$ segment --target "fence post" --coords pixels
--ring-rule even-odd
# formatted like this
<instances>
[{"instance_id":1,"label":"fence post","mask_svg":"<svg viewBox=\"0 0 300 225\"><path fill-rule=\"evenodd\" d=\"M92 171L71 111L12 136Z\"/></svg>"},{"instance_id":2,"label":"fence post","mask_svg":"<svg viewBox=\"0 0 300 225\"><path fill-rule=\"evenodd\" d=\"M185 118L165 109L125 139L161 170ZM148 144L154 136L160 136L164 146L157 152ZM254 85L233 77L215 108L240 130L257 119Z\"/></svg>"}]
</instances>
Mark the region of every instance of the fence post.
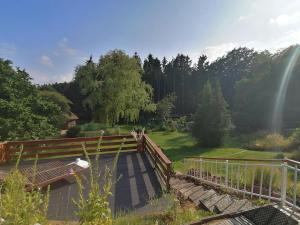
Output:
<instances>
[{"instance_id":1,"label":"fence post","mask_svg":"<svg viewBox=\"0 0 300 225\"><path fill-rule=\"evenodd\" d=\"M200 162L200 179L202 179L202 175L203 171L202 162L203 161L201 157Z\"/></svg>"},{"instance_id":2,"label":"fence post","mask_svg":"<svg viewBox=\"0 0 300 225\"><path fill-rule=\"evenodd\" d=\"M166 185L167 191L171 190L170 189L170 185L171 171L171 164L167 164L167 170Z\"/></svg>"},{"instance_id":3,"label":"fence post","mask_svg":"<svg viewBox=\"0 0 300 225\"><path fill-rule=\"evenodd\" d=\"M227 159L226 161L225 176L225 186L228 187L228 176L229 166L229 162Z\"/></svg>"},{"instance_id":4,"label":"fence post","mask_svg":"<svg viewBox=\"0 0 300 225\"><path fill-rule=\"evenodd\" d=\"M8 149L8 143L6 140L4 143L3 141L0 145L0 163L5 163L10 160L10 157Z\"/></svg>"},{"instance_id":5,"label":"fence post","mask_svg":"<svg viewBox=\"0 0 300 225\"><path fill-rule=\"evenodd\" d=\"M286 197L287 183L287 162L284 162L282 165L282 176L281 197L281 205L284 206L285 206Z\"/></svg>"}]
</instances>

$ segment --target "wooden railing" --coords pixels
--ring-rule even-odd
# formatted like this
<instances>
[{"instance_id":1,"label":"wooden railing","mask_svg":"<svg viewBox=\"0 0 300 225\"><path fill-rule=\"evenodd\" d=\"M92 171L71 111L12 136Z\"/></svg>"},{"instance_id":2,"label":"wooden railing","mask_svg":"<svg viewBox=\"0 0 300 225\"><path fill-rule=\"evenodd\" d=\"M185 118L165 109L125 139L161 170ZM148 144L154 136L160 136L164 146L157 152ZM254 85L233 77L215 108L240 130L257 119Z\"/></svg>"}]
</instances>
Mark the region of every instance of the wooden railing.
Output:
<instances>
[{"instance_id":1,"label":"wooden railing","mask_svg":"<svg viewBox=\"0 0 300 225\"><path fill-rule=\"evenodd\" d=\"M61 158L65 157L74 156L84 155L83 148L84 143L86 150L88 154L92 154L99 153L97 150L99 139L102 137L81 137L79 138L69 138L55 139L41 140L19 141L8 141L0 144L0 148L1 156L0 158L2 163L6 162L10 160L15 160L19 155L22 147L23 149L21 159L34 159L38 156L38 159L53 158ZM137 147L137 142L132 135L118 135L116 136L103 136L101 141L100 150L100 154L108 153L112 153L117 152L122 144L121 152L130 151L136 151Z\"/></svg>"},{"instance_id":2,"label":"wooden railing","mask_svg":"<svg viewBox=\"0 0 300 225\"><path fill-rule=\"evenodd\" d=\"M170 187L170 178L172 174L172 164L171 162L163 152L160 147L155 144L149 137L149 136L145 134L144 137L144 148L145 150L149 155L153 164L155 169L156 169L157 173L161 179L165 184L168 190Z\"/></svg>"},{"instance_id":3,"label":"wooden railing","mask_svg":"<svg viewBox=\"0 0 300 225\"><path fill-rule=\"evenodd\" d=\"M84 156L83 143L88 154L94 154L99 153L97 150L99 139L102 137L96 137L63 138L59 139L38 140L22 141L9 141L0 143L0 163L5 163L12 160L16 160L19 156L22 148L21 159L40 159L59 158L79 156ZM115 153L121 148L121 152L140 151L144 151L148 154L157 173L168 189L169 187L169 182L172 172L171 161L167 158L159 147L146 135L142 136L141 142L136 140L132 135L117 135L115 136L103 136L101 140L100 154Z\"/></svg>"}]
</instances>

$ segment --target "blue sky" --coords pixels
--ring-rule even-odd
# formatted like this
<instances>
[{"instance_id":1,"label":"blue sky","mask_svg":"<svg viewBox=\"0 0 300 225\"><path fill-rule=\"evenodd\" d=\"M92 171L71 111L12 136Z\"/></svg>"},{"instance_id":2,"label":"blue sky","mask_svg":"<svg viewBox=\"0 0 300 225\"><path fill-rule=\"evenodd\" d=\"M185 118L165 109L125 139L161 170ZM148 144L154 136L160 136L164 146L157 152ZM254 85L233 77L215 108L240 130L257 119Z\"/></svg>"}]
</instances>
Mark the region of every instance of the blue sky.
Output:
<instances>
[{"instance_id":1,"label":"blue sky","mask_svg":"<svg viewBox=\"0 0 300 225\"><path fill-rule=\"evenodd\" d=\"M1 0L0 15L1 24L0 33L0 57L13 60L15 66L27 69L35 83L43 83L69 81L73 77L75 65L82 64L91 54L96 58L112 49L124 49L129 55L138 52L143 59L150 53L160 58L164 56L170 59L178 53L188 54L195 61L200 54L207 54L211 61L224 54L235 47L246 46L260 50L267 49L274 51L292 44L300 43L300 1L296 0L149 0L113 0L107 1L97 0L42 0Z\"/></svg>"}]
</instances>

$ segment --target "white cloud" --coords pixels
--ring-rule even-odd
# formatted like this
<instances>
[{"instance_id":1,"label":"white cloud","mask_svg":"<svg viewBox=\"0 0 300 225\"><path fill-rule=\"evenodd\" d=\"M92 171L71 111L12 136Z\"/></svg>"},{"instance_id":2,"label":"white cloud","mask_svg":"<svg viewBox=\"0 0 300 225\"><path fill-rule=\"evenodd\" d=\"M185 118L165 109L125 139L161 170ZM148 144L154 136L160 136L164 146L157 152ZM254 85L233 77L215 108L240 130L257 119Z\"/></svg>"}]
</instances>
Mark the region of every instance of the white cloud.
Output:
<instances>
[{"instance_id":1,"label":"white cloud","mask_svg":"<svg viewBox=\"0 0 300 225\"><path fill-rule=\"evenodd\" d=\"M28 70L28 72L33 79L33 83L38 84L53 83L58 82L68 82L72 80L73 78L73 73L71 72L64 73L58 74L51 74L43 72L36 70Z\"/></svg>"},{"instance_id":2,"label":"white cloud","mask_svg":"<svg viewBox=\"0 0 300 225\"><path fill-rule=\"evenodd\" d=\"M1 57L3 58L10 57L15 55L17 49L16 48L14 44L5 42L1 42L3 43L0 43L0 59Z\"/></svg>"},{"instance_id":3,"label":"white cloud","mask_svg":"<svg viewBox=\"0 0 300 225\"><path fill-rule=\"evenodd\" d=\"M39 62L43 65L50 67L54 66L53 65L52 59L48 56L47 55L43 55L39 58Z\"/></svg>"},{"instance_id":4,"label":"white cloud","mask_svg":"<svg viewBox=\"0 0 300 225\"><path fill-rule=\"evenodd\" d=\"M295 12L297 13L289 14L282 14L274 18L270 18L269 23L270 21L270 24L279 26L280 27L286 26L299 23L300 21L300 12Z\"/></svg>"},{"instance_id":5,"label":"white cloud","mask_svg":"<svg viewBox=\"0 0 300 225\"><path fill-rule=\"evenodd\" d=\"M68 38L64 37L60 42L59 40L58 46L60 51L67 55L71 56L75 56L77 54L77 50L73 48L72 49L69 45L69 41Z\"/></svg>"},{"instance_id":6,"label":"white cloud","mask_svg":"<svg viewBox=\"0 0 300 225\"><path fill-rule=\"evenodd\" d=\"M235 48L241 46L238 43L234 42L230 42L228 43L224 43L217 45L213 46L209 46L204 49L203 54L207 55L208 58L210 62L214 61L218 58L222 56L231 50Z\"/></svg>"},{"instance_id":7,"label":"white cloud","mask_svg":"<svg viewBox=\"0 0 300 225\"><path fill-rule=\"evenodd\" d=\"M246 20L248 18L245 16L239 16L238 18L238 22L241 22Z\"/></svg>"}]
</instances>

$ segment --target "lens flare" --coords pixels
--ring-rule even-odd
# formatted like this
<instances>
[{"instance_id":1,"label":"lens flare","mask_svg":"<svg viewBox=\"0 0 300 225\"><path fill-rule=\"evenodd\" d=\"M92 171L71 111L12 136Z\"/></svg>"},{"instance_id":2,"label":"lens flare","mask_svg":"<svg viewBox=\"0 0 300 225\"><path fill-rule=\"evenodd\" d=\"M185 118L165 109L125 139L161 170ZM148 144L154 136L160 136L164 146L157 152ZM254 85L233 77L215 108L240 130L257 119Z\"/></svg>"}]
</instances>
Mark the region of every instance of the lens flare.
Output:
<instances>
[{"instance_id":1,"label":"lens flare","mask_svg":"<svg viewBox=\"0 0 300 225\"><path fill-rule=\"evenodd\" d=\"M293 51L293 52L286 68L285 69L284 73L280 82L280 85L278 93L276 97L272 120L273 132L276 133L281 133L283 109L287 91L288 87L295 65L300 54L300 48L298 45Z\"/></svg>"}]
</instances>

